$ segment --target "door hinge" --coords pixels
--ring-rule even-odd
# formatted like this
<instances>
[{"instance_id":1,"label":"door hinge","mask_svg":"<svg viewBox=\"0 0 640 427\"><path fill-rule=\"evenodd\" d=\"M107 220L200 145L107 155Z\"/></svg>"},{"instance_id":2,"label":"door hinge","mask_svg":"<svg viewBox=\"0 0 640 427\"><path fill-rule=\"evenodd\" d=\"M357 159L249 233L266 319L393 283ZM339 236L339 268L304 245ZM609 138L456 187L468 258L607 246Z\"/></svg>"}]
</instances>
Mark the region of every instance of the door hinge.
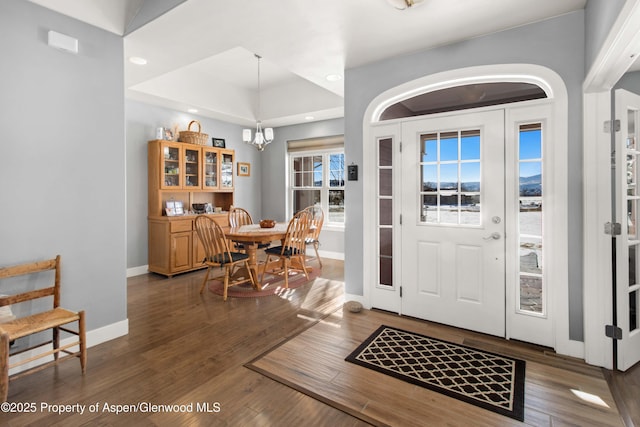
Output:
<instances>
[{"instance_id":1,"label":"door hinge","mask_svg":"<svg viewBox=\"0 0 640 427\"><path fill-rule=\"evenodd\" d=\"M612 338L617 340L621 340L622 338L622 329L614 325L605 325L605 333L606 337Z\"/></svg>"},{"instance_id":2,"label":"door hinge","mask_svg":"<svg viewBox=\"0 0 640 427\"><path fill-rule=\"evenodd\" d=\"M605 121L604 124L604 132L607 133L611 133L612 125L612 121ZM614 132L616 132L620 131L621 123L620 125L620 120L613 120L613 128Z\"/></svg>"},{"instance_id":3,"label":"door hinge","mask_svg":"<svg viewBox=\"0 0 640 427\"><path fill-rule=\"evenodd\" d=\"M399 144L399 151L402 152L402 141L400 141Z\"/></svg>"},{"instance_id":4,"label":"door hinge","mask_svg":"<svg viewBox=\"0 0 640 427\"><path fill-rule=\"evenodd\" d=\"M400 214L399 219L399 224L402 225L402 214Z\"/></svg>"},{"instance_id":5,"label":"door hinge","mask_svg":"<svg viewBox=\"0 0 640 427\"><path fill-rule=\"evenodd\" d=\"M399 288L400 294L401 299L403 295L403 289L401 285Z\"/></svg>"},{"instance_id":6,"label":"door hinge","mask_svg":"<svg viewBox=\"0 0 640 427\"><path fill-rule=\"evenodd\" d=\"M604 233L612 236L617 236L621 234L621 225L622 224L618 223L607 222L604 226Z\"/></svg>"}]
</instances>

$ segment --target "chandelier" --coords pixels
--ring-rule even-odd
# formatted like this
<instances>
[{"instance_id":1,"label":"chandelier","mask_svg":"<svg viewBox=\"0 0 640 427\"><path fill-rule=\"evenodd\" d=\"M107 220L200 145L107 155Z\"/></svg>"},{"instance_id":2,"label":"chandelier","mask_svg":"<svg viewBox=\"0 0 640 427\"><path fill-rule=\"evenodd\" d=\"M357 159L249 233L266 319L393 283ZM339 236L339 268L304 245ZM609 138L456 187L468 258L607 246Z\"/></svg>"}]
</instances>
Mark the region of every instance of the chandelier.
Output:
<instances>
[{"instance_id":1,"label":"chandelier","mask_svg":"<svg viewBox=\"0 0 640 427\"><path fill-rule=\"evenodd\" d=\"M252 140L251 129L243 129L243 141L255 146L258 151L263 151L266 146L271 143L274 137L273 130L272 128L267 128L263 129L260 119L260 94L261 90L260 81L260 64L261 56L254 54L258 61L258 100L257 117L255 134Z\"/></svg>"}]
</instances>

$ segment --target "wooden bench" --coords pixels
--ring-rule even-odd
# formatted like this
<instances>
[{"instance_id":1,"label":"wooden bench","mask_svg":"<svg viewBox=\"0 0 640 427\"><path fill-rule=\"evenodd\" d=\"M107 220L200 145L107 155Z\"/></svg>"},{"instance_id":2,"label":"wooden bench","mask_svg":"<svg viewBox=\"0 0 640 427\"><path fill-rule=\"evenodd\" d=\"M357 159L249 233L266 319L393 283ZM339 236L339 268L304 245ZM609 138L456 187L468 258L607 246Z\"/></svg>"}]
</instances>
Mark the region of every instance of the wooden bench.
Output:
<instances>
[{"instance_id":1,"label":"wooden bench","mask_svg":"<svg viewBox=\"0 0 640 427\"><path fill-rule=\"evenodd\" d=\"M0 307L6 307L28 301L49 297L53 299L53 309L6 321L0 320L0 396L3 402L7 401L9 381L45 368L60 361L73 357L79 357L82 371L84 375L86 363L85 311L74 312L60 307L60 255L54 259L0 268L0 280L54 270L55 276L53 285L11 295L0 295ZM10 343L17 339L48 330L52 329L52 339L15 352L10 354ZM55 358L46 363L26 369L9 377L9 370L14 368L51 355ZM26 358L11 364L11 359L18 354L51 345L51 349ZM60 347L60 330L77 336L77 340ZM72 330L62 327L73 322L77 322L77 330ZM75 346L79 346L77 351L69 350ZM58 357L61 352L66 354L62 357ZM37 284L42 280L36 280Z\"/></svg>"}]
</instances>

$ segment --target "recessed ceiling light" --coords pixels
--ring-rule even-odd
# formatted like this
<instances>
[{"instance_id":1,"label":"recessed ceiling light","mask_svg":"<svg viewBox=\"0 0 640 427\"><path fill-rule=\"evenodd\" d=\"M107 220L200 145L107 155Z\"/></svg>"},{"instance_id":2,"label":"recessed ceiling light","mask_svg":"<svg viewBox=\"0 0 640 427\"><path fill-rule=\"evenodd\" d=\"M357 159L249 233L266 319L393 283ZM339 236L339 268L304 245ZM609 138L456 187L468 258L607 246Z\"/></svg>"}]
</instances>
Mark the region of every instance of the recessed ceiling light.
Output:
<instances>
[{"instance_id":1,"label":"recessed ceiling light","mask_svg":"<svg viewBox=\"0 0 640 427\"><path fill-rule=\"evenodd\" d=\"M198 111L198 109L194 108L189 108L188 107L187 112L192 113L197 113Z\"/></svg>"},{"instance_id":2,"label":"recessed ceiling light","mask_svg":"<svg viewBox=\"0 0 640 427\"><path fill-rule=\"evenodd\" d=\"M147 60L145 58L139 57L130 57L129 60L132 63L138 65L145 65L147 64Z\"/></svg>"},{"instance_id":3,"label":"recessed ceiling light","mask_svg":"<svg viewBox=\"0 0 640 427\"><path fill-rule=\"evenodd\" d=\"M342 76L337 74L329 74L331 75L327 75L326 78L327 81L334 82L338 81L342 79Z\"/></svg>"}]
</instances>

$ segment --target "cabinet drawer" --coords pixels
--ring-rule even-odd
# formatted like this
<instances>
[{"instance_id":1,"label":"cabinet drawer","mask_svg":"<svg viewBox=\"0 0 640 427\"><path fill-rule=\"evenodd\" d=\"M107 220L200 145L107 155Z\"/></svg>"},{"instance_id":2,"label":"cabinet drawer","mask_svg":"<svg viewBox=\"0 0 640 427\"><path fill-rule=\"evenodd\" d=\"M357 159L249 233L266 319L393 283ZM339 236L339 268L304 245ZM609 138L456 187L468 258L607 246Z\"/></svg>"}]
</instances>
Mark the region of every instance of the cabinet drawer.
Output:
<instances>
[{"instance_id":1,"label":"cabinet drawer","mask_svg":"<svg viewBox=\"0 0 640 427\"><path fill-rule=\"evenodd\" d=\"M185 220L171 221L170 230L171 233L180 232L191 231L192 229L192 220L188 219L190 220Z\"/></svg>"}]
</instances>

